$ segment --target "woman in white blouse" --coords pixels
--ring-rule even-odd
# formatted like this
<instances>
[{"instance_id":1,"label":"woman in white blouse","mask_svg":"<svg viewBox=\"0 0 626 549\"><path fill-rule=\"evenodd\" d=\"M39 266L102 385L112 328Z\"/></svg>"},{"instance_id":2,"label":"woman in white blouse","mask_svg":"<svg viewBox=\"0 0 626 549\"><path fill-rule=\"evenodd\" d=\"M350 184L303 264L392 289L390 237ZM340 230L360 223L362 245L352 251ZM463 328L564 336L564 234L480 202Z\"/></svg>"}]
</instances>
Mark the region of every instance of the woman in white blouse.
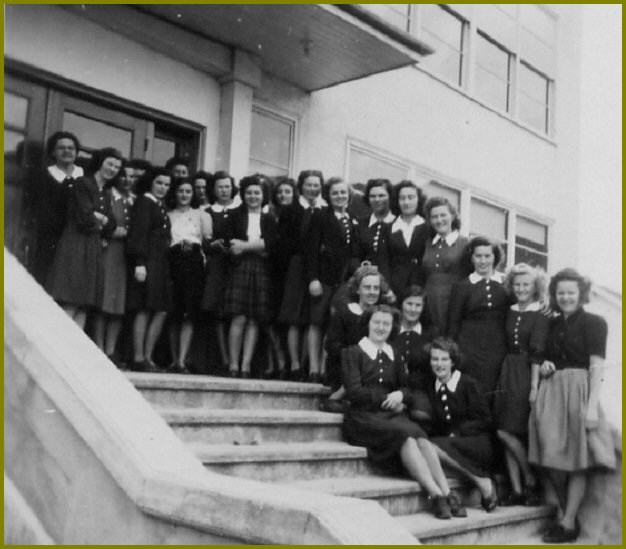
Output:
<instances>
[{"instance_id":1,"label":"woman in white blouse","mask_svg":"<svg viewBox=\"0 0 626 549\"><path fill-rule=\"evenodd\" d=\"M170 328L170 346L172 361L169 370L174 373L190 373L187 364L187 357L193 335L194 327L193 323L199 313L204 285L204 262L203 245L212 235L212 218L206 211L193 207L197 201L191 181L185 178L176 180L172 190L175 206L168 214L171 225L171 240L169 253L170 271L173 288L173 304L174 308Z\"/></svg>"}]
</instances>

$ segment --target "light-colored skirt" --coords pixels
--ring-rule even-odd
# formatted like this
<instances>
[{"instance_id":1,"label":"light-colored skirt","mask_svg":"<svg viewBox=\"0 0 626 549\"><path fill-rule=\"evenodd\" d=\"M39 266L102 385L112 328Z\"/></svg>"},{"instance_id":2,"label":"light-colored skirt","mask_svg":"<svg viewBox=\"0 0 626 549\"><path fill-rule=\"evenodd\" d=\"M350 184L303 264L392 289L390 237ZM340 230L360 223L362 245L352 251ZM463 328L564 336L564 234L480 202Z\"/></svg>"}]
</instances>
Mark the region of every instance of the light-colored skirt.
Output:
<instances>
[{"instance_id":1,"label":"light-colored skirt","mask_svg":"<svg viewBox=\"0 0 626 549\"><path fill-rule=\"evenodd\" d=\"M589 394L589 374L588 370L571 368L557 371L550 377L541 380L536 401L531 410L529 421L529 462L536 465L569 472L579 471L595 467L616 468L615 451L611 432L600 408L597 427L586 430L585 423Z\"/></svg>"}]
</instances>

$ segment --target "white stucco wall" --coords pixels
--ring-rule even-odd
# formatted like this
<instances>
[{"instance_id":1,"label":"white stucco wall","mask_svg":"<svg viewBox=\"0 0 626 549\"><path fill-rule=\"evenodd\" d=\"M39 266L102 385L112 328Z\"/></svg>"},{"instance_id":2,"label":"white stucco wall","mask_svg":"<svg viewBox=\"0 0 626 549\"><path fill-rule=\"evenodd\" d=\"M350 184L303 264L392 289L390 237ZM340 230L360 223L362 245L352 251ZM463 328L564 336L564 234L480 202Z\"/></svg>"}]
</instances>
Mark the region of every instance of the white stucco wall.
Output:
<instances>
[{"instance_id":1,"label":"white stucco wall","mask_svg":"<svg viewBox=\"0 0 626 549\"><path fill-rule=\"evenodd\" d=\"M220 85L208 75L170 58L65 10L51 5L14 5L5 7L5 56L117 96L200 124L206 128L204 167L214 169L218 138L220 95Z\"/></svg>"}]
</instances>

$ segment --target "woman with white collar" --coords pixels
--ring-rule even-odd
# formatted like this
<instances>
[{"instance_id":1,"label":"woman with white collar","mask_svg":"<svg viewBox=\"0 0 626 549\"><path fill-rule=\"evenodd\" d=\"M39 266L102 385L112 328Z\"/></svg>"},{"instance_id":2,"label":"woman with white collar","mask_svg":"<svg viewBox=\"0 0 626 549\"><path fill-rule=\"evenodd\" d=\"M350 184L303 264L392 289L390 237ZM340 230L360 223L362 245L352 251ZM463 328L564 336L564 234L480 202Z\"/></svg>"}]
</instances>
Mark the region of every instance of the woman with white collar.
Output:
<instances>
[{"instance_id":1,"label":"woman with white collar","mask_svg":"<svg viewBox=\"0 0 626 549\"><path fill-rule=\"evenodd\" d=\"M147 191L136 199L133 207L127 241L128 259L131 270L128 292L127 307L129 311L135 312L133 327L134 369L139 371L158 372L162 371L154 362L152 356L166 317L173 307L173 301L168 253L171 236L171 225L164 200L172 182L170 172L164 168L157 168L146 174L141 182L140 189Z\"/></svg>"},{"instance_id":2,"label":"woman with white collar","mask_svg":"<svg viewBox=\"0 0 626 549\"><path fill-rule=\"evenodd\" d=\"M56 248L67 222L68 199L70 191L76 180L84 175L83 168L75 164L80 146L79 142L76 136L70 132L60 131L55 133L47 140L46 153L55 162L48 166L33 192L34 211L37 225L36 247L34 257L34 276L40 284L44 285L55 256Z\"/></svg>"},{"instance_id":3,"label":"woman with white collar","mask_svg":"<svg viewBox=\"0 0 626 549\"><path fill-rule=\"evenodd\" d=\"M390 472L406 471L429 495L433 503L436 518L448 519L452 516L467 516L465 511L451 492L434 447L428 440L425 433L418 424L410 420L404 409L411 404L412 395L407 385L406 371L402 361L387 342L397 321L398 312L387 305L375 305L364 313L363 321L368 325L368 336L361 339L358 344L342 350L342 373L350 408L344 417L343 434L349 444L367 447L369 459Z\"/></svg>"},{"instance_id":4,"label":"woman with white collar","mask_svg":"<svg viewBox=\"0 0 626 549\"><path fill-rule=\"evenodd\" d=\"M504 325L510 301L507 293L502 284L502 276L495 270L502 258L502 251L498 245L485 237L480 236L472 239L467 250L473 270L469 276L455 283L451 291L447 334L457 342L463 355L463 372L468 373L477 381L488 402L492 405L494 393L502 362L506 353L506 345Z\"/></svg>"},{"instance_id":5,"label":"woman with white collar","mask_svg":"<svg viewBox=\"0 0 626 549\"><path fill-rule=\"evenodd\" d=\"M520 263L509 270L505 278L504 285L508 292L516 297L517 301L509 310L506 321L506 333L508 352L503 363L494 401L494 415L498 429L497 433L505 448L505 455L512 491L502 499L501 505L539 505L541 501L538 492L537 480L528 464L527 456L528 422L530 411L530 402L535 402L539 381L539 367L543 360L549 321L542 309L547 297L548 278L545 273L524 263Z\"/></svg>"},{"instance_id":6,"label":"woman with white collar","mask_svg":"<svg viewBox=\"0 0 626 549\"><path fill-rule=\"evenodd\" d=\"M94 339L96 344L117 367L123 368L122 363L116 353L116 346L122 326L122 319L126 309L127 274L126 255L126 238L130 222L130 216L135 196L132 192L134 181L134 171L132 167L124 166L120 177L115 180L111 190L113 216L117 225L110 238L107 246L103 251L103 262L104 286L102 307L95 320L94 332Z\"/></svg>"},{"instance_id":7,"label":"woman with white collar","mask_svg":"<svg viewBox=\"0 0 626 549\"><path fill-rule=\"evenodd\" d=\"M398 216L388 229L390 233L386 239L388 262L389 281L394 295L400 295L409 285L423 285L424 277L421 264L428 235L428 227L420 214L423 209L424 196L421 189L411 181L406 180L400 182L395 188L392 206L392 212ZM384 266L382 268L383 272L387 272Z\"/></svg>"},{"instance_id":8,"label":"woman with white collar","mask_svg":"<svg viewBox=\"0 0 626 549\"><path fill-rule=\"evenodd\" d=\"M460 221L455 207L445 197L432 197L426 203L425 210L427 223L430 228L430 233L422 261L422 267L426 281L425 286L427 297L427 317L432 325L436 326L440 335L445 333L448 316L448 310L450 294L453 284L459 280L469 275L469 268L463 260L468 243L467 237L459 235Z\"/></svg>"}]
</instances>

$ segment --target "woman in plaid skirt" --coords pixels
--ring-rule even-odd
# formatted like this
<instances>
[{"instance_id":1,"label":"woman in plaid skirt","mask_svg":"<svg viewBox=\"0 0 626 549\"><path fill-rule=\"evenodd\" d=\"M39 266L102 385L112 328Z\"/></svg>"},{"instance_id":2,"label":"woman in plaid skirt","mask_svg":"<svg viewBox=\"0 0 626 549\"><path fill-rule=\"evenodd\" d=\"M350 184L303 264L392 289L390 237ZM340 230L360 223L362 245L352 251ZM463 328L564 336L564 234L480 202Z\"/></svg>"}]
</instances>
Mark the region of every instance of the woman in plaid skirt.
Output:
<instances>
[{"instance_id":1,"label":"woman in plaid skirt","mask_svg":"<svg viewBox=\"0 0 626 549\"><path fill-rule=\"evenodd\" d=\"M270 290L270 281L268 263L268 252L276 240L277 232L276 221L272 215L262 212L262 207L269 201L269 189L262 177L258 175L243 177L240 183L240 194L243 201L242 207L231 216L227 230L231 264L230 277L226 288L225 301L225 314L232 316L229 338L230 364L229 368L231 377L249 378L251 361L257 340L259 323L269 322L271 315ZM239 359L243 342L243 354L240 374Z\"/></svg>"}]
</instances>

